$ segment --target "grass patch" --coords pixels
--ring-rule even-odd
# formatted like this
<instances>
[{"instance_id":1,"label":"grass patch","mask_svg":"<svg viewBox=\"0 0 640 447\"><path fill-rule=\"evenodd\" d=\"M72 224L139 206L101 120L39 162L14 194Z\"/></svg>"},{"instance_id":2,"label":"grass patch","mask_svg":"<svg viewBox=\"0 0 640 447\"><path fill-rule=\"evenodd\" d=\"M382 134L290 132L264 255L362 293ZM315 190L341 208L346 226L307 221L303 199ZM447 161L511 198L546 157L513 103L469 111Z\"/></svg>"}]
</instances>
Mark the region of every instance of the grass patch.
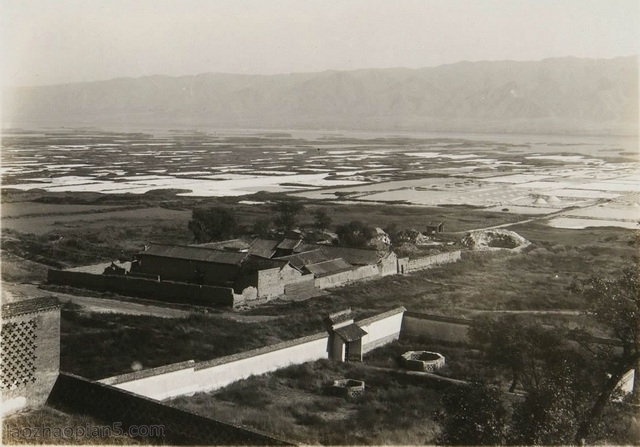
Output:
<instances>
[{"instance_id":1,"label":"grass patch","mask_svg":"<svg viewBox=\"0 0 640 447\"><path fill-rule=\"evenodd\" d=\"M331 445L380 444L421 444L434 442L438 428L432 417L439 406L437 391L421 382L399 376L391 376L386 372L360 364L338 363L327 360L291 366L266 375L249 378L217 391L197 394L192 397L180 397L169 401L172 405L204 414L213 414L227 422L238 423L279 435L298 442ZM364 380L366 384L365 394L361 398L346 399L334 396L327 392L327 387L335 380L347 377ZM261 402L259 409L254 405L245 405L252 397Z\"/></svg>"}]
</instances>

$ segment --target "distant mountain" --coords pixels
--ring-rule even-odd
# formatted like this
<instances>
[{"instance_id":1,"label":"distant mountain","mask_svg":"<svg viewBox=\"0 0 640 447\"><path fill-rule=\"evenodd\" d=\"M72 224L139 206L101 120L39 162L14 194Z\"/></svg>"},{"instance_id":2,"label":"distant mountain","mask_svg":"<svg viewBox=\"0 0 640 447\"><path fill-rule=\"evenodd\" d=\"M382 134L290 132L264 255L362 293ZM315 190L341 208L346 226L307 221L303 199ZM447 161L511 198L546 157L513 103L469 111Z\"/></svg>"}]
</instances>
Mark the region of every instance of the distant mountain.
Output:
<instances>
[{"instance_id":1,"label":"distant mountain","mask_svg":"<svg viewBox=\"0 0 640 447\"><path fill-rule=\"evenodd\" d=\"M39 87L21 87L3 90L2 125L16 127L43 126L96 126L203 127L216 128L235 127L258 128L354 129L562 133L638 133L638 56L604 60L571 58L559 58L533 62L466 62L421 69L375 69L275 75L204 74L178 77L156 76Z\"/></svg>"}]
</instances>

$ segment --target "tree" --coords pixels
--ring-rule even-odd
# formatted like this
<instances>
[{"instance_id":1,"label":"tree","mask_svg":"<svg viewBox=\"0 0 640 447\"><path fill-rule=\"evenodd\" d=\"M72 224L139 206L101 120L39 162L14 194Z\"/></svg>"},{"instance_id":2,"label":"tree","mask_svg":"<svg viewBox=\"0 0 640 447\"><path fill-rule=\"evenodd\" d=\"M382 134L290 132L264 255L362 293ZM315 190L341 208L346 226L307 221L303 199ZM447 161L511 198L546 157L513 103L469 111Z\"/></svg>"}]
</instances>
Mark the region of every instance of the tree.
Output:
<instances>
[{"instance_id":1,"label":"tree","mask_svg":"<svg viewBox=\"0 0 640 447\"><path fill-rule=\"evenodd\" d=\"M313 226L319 230L329 229L332 223L332 219L328 212L326 208L317 208L313 213L314 218L314 222Z\"/></svg>"},{"instance_id":2,"label":"tree","mask_svg":"<svg viewBox=\"0 0 640 447\"><path fill-rule=\"evenodd\" d=\"M624 355L631 345L620 354L610 345L598 343L585 331L564 333L556 329L534 324L513 316L497 319L483 317L475 320L469 332L471 339L483 347L487 361L505 368L510 372L512 392L518 382L526 394L524 401L515 404L507 442L518 444L557 444L580 443L591 438L595 428L601 430L604 423L601 417L604 410L611 401L612 394L621 377L638 358ZM614 330L627 334L633 320L633 309L617 304L618 311L612 310L612 304L620 302L619 295L626 295L634 286L628 282L635 276L626 275L624 280L608 281L605 287L600 279L586 282L587 289L581 289L583 293L593 292L593 298L601 305L589 308L591 313L611 322L611 314L628 317L627 326L621 323ZM609 301L602 297L605 290L609 292ZM612 293L621 288L626 292Z\"/></svg>"},{"instance_id":3,"label":"tree","mask_svg":"<svg viewBox=\"0 0 640 447\"><path fill-rule=\"evenodd\" d=\"M496 319L489 317L481 316L474 320L469 331L469 336L473 343L479 344L484 348L485 360L490 364L504 367L510 371L511 381L509 392L514 392L518 384L523 384L527 389L536 386L541 376L544 364L548 358L550 349L556 348L562 344L562 338L555 332L524 321L516 316L512 316Z\"/></svg>"},{"instance_id":4,"label":"tree","mask_svg":"<svg viewBox=\"0 0 640 447\"><path fill-rule=\"evenodd\" d=\"M474 383L467 385L450 387L444 393L442 399L444 414L444 421L439 441L440 443L452 445L492 445L501 444L504 440L507 412L501 400L499 391L479 383Z\"/></svg>"},{"instance_id":5,"label":"tree","mask_svg":"<svg viewBox=\"0 0 640 447\"><path fill-rule=\"evenodd\" d=\"M193 233L195 242L212 242L210 241L229 239L238 233L238 225L234 216L229 210L221 207L214 207L212 208L200 208L192 210L192 218L188 223L188 228Z\"/></svg>"},{"instance_id":6,"label":"tree","mask_svg":"<svg viewBox=\"0 0 640 447\"><path fill-rule=\"evenodd\" d=\"M274 220L275 225L280 229L284 231L292 230L295 226L297 217L304 209L303 204L297 201L284 201L276 203L272 207L272 211L279 213L279 214Z\"/></svg>"},{"instance_id":7,"label":"tree","mask_svg":"<svg viewBox=\"0 0 640 447\"><path fill-rule=\"evenodd\" d=\"M367 226L360 221L356 220L348 223L340 225L336 228L336 232L342 245L353 247L366 247L371 239L376 236L375 228Z\"/></svg>"},{"instance_id":8,"label":"tree","mask_svg":"<svg viewBox=\"0 0 640 447\"><path fill-rule=\"evenodd\" d=\"M620 342L622 347L621 353L612 361L608 379L602 384L599 395L588 414L582 422L576 434L575 441L579 442L586 438L610 401L611 396L620 380L628 370L635 369L635 378L631 401L636 405L640 405L640 304L638 271L637 266L630 266L622 270L619 276L612 278L593 277L585 281L573 285L572 290L584 298L587 303L587 314L609 331L610 335Z\"/></svg>"},{"instance_id":9,"label":"tree","mask_svg":"<svg viewBox=\"0 0 640 447\"><path fill-rule=\"evenodd\" d=\"M514 411L509 432L508 444L527 445L566 445L571 444L577 426L577 422L571 410L571 399L565 395L565 390L556 388L551 385L545 385L529 392L523 401L515 405Z\"/></svg>"}]
</instances>

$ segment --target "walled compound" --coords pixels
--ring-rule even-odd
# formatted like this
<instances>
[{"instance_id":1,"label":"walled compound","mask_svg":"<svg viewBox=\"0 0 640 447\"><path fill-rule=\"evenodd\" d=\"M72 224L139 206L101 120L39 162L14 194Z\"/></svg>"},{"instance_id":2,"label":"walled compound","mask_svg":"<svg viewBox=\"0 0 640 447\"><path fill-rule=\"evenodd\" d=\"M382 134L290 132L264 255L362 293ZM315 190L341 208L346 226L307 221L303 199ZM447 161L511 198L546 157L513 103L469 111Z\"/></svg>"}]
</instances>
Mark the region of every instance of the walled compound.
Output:
<instances>
[{"instance_id":1,"label":"walled compound","mask_svg":"<svg viewBox=\"0 0 640 447\"><path fill-rule=\"evenodd\" d=\"M414 258L400 258L391 250L376 250L304 243L300 240L286 239L280 241L253 238L240 239L197 245L171 245L153 244L136 254L133 263L90 266L64 270L49 269L48 282L165 301L216 307L234 307L284 296L299 298L315 296L323 289L340 286L357 281L413 272L431 267L438 264L457 261L462 254L459 250Z\"/></svg>"},{"instance_id":2,"label":"walled compound","mask_svg":"<svg viewBox=\"0 0 640 447\"><path fill-rule=\"evenodd\" d=\"M123 429L135 425L164 426L163 442L176 444L223 445L292 445L287 441L259 431L223 422L167 405L162 399L220 388L249 376L266 373L287 366L328 358L338 361L361 361L363 354L405 335L420 335L443 341L465 341L469 320L412 313L401 307L356 322L351 308L332 314L325 319L328 331L229 356L202 362L189 361L93 381L59 371L60 307L54 298L38 298L7 303L2 306L2 365L1 369L2 411L4 416L46 404L61 411L89 416L105 423L121 423ZM334 383L349 395L362 394L365 383L347 379L342 383ZM629 373L620 387L628 389L634 378Z\"/></svg>"}]
</instances>

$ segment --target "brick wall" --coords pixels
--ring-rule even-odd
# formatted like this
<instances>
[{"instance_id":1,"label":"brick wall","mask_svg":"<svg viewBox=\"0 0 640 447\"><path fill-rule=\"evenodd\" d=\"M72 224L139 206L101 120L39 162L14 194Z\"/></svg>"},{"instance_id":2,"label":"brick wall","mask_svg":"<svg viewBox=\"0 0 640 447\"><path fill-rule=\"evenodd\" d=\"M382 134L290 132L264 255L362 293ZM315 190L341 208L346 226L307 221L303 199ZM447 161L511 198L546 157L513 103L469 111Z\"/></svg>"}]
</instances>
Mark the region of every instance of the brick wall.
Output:
<instances>
[{"instance_id":1,"label":"brick wall","mask_svg":"<svg viewBox=\"0 0 640 447\"><path fill-rule=\"evenodd\" d=\"M2 313L1 372L1 385L2 413L6 415L28 408L36 408L42 406L46 401L59 373L60 343L60 311L55 299L47 301L41 301L29 311L14 313L4 305Z\"/></svg>"},{"instance_id":2,"label":"brick wall","mask_svg":"<svg viewBox=\"0 0 640 447\"><path fill-rule=\"evenodd\" d=\"M272 268L258 271L258 298L270 298L284 295L284 290L285 284L281 276L281 268Z\"/></svg>"},{"instance_id":3,"label":"brick wall","mask_svg":"<svg viewBox=\"0 0 640 447\"><path fill-rule=\"evenodd\" d=\"M398 259L395 253L391 252L380 261L379 267L381 276L394 275L398 273Z\"/></svg>"},{"instance_id":4,"label":"brick wall","mask_svg":"<svg viewBox=\"0 0 640 447\"><path fill-rule=\"evenodd\" d=\"M134 278L126 276L99 275L80 272L49 269L47 279L49 283L58 284L103 291L109 291L124 295L142 297L162 301L200 305L214 307L232 307L244 301L247 297L235 294L232 288L199 285L165 281L157 281L141 278ZM249 292L248 297L252 297Z\"/></svg>"},{"instance_id":5,"label":"brick wall","mask_svg":"<svg viewBox=\"0 0 640 447\"><path fill-rule=\"evenodd\" d=\"M257 431L222 422L186 411L100 383L92 382L77 376L61 373L56 382L48 401L49 405L62 411L90 416L106 424L120 423L125 431L132 425L159 425L164 427L164 436L161 443L178 445L294 445L285 441Z\"/></svg>"}]
</instances>

